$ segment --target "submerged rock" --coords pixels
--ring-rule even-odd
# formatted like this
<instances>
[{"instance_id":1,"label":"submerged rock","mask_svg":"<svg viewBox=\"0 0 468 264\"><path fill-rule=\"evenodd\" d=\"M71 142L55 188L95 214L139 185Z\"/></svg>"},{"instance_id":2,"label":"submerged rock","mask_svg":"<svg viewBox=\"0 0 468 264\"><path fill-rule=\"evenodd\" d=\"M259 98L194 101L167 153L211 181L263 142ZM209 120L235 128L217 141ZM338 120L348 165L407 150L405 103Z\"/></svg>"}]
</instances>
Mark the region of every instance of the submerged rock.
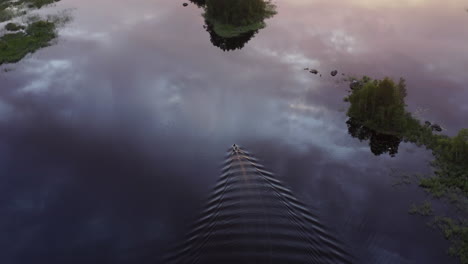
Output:
<instances>
[{"instance_id":1,"label":"submerged rock","mask_svg":"<svg viewBox=\"0 0 468 264\"><path fill-rule=\"evenodd\" d=\"M442 131L442 127L441 126L437 124L435 124L431 125L432 132L433 131L440 132Z\"/></svg>"},{"instance_id":2,"label":"submerged rock","mask_svg":"<svg viewBox=\"0 0 468 264\"><path fill-rule=\"evenodd\" d=\"M308 68L304 68L305 71L308 71L310 69Z\"/></svg>"},{"instance_id":3,"label":"submerged rock","mask_svg":"<svg viewBox=\"0 0 468 264\"><path fill-rule=\"evenodd\" d=\"M318 74L318 70L314 69L313 69L309 71L311 72L310 73L314 74Z\"/></svg>"},{"instance_id":4,"label":"submerged rock","mask_svg":"<svg viewBox=\"0 0 468 264\"><path fill-rule=\"evenodd\" d=\"M358 80L353 80L350 84L350 89L353 90L359 87L361 84Z\"/></svg>"},{"instance_id":5,"label":"submerged rock","mask_svg":"<svg viewBox=\"0 0 468 264\"><path fill-rule=\"evenodd\" d=\"M188 6L188 3L183 3L184 8L185 7Z\"/></svg>"},{"instance_id":6,"label":"submerged rock","mask_svg":"<svg viewBox=\"0 0 468 264\"><path fill-rule=\"evenodd\" d=\"M331 72L331 76L333 76L333 77L337 75L339 73L337 72L339 71L335 70Z\"/></svg>"},{"instance_id":7,"label":"submerged rock","mask_svg":"<svg viewBox=\"0 0 468 264\"><path fill-rule=\"evenodd\" d=\"M425 121L425 125L426 127L430 127L432 125L431 122L427 121Z\"/></svg>"}]
</instances>

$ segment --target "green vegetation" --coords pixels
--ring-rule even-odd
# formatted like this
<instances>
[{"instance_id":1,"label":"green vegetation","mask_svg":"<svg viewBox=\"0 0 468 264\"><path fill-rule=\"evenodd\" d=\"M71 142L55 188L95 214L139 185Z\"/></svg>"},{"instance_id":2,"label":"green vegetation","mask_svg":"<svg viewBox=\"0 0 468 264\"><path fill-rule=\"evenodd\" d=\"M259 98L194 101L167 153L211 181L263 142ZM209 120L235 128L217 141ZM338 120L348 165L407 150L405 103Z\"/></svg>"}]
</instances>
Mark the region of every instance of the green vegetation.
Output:
<instances>
[{"instance_id":1,"label":"green vegetation","mask_svg":"<svg viewBox=\"0 0 468 264\"><path fill-rule=\"evenodd\" d=\"M7 9L1 9L1 6L0 9L0 22L8 21L15 17L15 13L11 10Z\"/></svg>"},{"instance_id":2,"label":"green vegetation","mask_svg":"<svg viewBox=\"0 0 468 264\"><path fill-rule=\"evenodd\" d=\"M434 195L439 196L443 195L448 188L459 188L464 194L468 196L468 129L462 129L457 136L451 138L449 137L435 136L431 145L434 154L436 158L432 165L436 168L435 177L421 181L421 186L431 191Z\"/></svg>"},{"instance_id":3,"label":"green vegetation","mask_svg":"<svg viewBox=\"0 0 468 264\"><path fill-rule=\"evenodd\" d=\"M7 33L0 37L0 65L7 63L14 63L19 61L29 53L33 53L39 49L49 46L52 40L57 37L56 30L57 26L62 25L70 20L70 15L62 13L54 16L47 16L47 18L42 18L38 16L29 16L22 20L28 25L26 27L12 22L8 23L4 28L9 31L16 33ZM9 0L0 0L0 22L8 21L17 16L26 15L28 9L38 9L48 5L60 1L58 0L19 0L15 1Z\"/></svg>"},{"instance_id":4,"label":"green vegetation","mask_svg":"<svg viewBox=\"0 0 468 264\"><path fill-rule=\"evenodd\" d=\"M204 16L208 25L219 37L228 38L233 38L241 35L245 33L254 32L258 31L266 26L264 20L273 16L276 14L276 6L272 4L270 0L190 0L194 3L205 10Z\"/></svg>"},{"instance_id":5,"label":"green vegetation","mask_svg":"<svg viewBox=\"0 0 468 264\"><path fill-rule=\"evenodd\" d=\"M353 92L343 100L350 103L347 114L349 118L347 122L350 135L361 140L369 140L371 150L376 156L388 152L392 157L398 152L399 144L403 141L405 133L409 128L417 126L417 124L405 110L406 85L404 80L402 79L397 83L388 78L381 80L372 80L365 75L361 80L353 80Z\"/></svg>"},{"instance_id":6,"label":"green vegetation","mask_svg":"<svg viewBox=\"0 0 468 264\"><path fill-rule=\"evenodd\" d=\"M16 1L8 0L0 0L0 22L8 21L12 19L17 16L25 15L27 14L26 8L35 9L39 9L50 4L61 1L59 0L20 0Z\"/></svg>"},{"instance_id":7,"label":"green vegetation","mask_svg":"<svg viewBox=\"0 0 468 264\"><path fill-rule=\"evenodd\" d=\"M46 21L39 21L31 24L26 28L25 32L13 33L7 34L1 37L0 38L0 64L18 62L29 53L33 53L41 48L49 46L51 41L56 38L56 33L55 31L56 27L54 23Z\"/></svg>"},{"instance_id":8,"label":"green vegetation","mask_svg":"<svg viewBox=\"0 0 468 264\"><path fill-rule=\"evenodd\" d=\"M439 217L435 217L431 224L435 228L441 231L446 239L452 241L452 243L449 249L449 254L455 257L459 257L461 264L468 264L468 220L466 219L458 221L448 217Z\"/></svg>"},{"instance_id":9,"label":"green vegetation","mask_svg":"<svg viewBox=\"0 0 468 264\"><path fill-rule=\"evenodd\" d=\"M265 27L265 23L264 20L273 16L276 14L275 7L270 1L260 0L207 0L204 15L207 21L213 24L215 32L219 35L226 38L238 36L243 33L258 30Z\"/></svg>"},{"instance_id":10,"label":"green vegetation","mask_svg":"<svg viewBox=\"0 0 468 264\"><path fill-rule=\"evenodd\" d=\"M14 23L8 23L5 27L6 30L9 31L17 31L21 30L26 28L25 27L20 25L18 25Z\"/></svg>"},{"instance_id":11,"label":"green vegetation","mask_svg":"<svg viewBox=\"0 0 468 264\"><path fill-rule=\"evenodd\" d=\"M205 27L210 36L212 44L220 48L224 51L242 49L245 45L258 31L266 26L264 20L273 16L276 14L276 6L269 0L190 0L191 2L204 9Z\"/></svg>"},{"instance_id":12,"label":"green vegetation","mask_svg":"<svg viewBox=\"0 0 468 264\"><path fill-rule=\"evenodd\" d=\"M347 99L351 104L348 111L348 116L356 118L366 126L372 128L378 128L377 130L383 133L392 134L400 134L405 131L407 124L407 117L405 114L405 106L404 99L406 95L406 88L404 80L400 80L399 84L395 84L391 79L387 78L381 81L377 80L372 81L368 78L364 77L362 81L362 85L351 94Z\"/></svg>"},{"instance_id":13,"label":"green vegetation","mask_svg":"<svg viewBox=\"0 0 468 264\"><path fill-rule=\"evenodd\" d=\"M19 3L25 4L30 8L41 8L44 6L57 2L61 1L59 0L21 0L16 3Z\"/></svg>"},{"instance_id":14,"label":"green vegetation","mask_svg":"<svg viewBox=\"0 0 468 264\"><path fill-rule=\"evenodd\" d=\"M382 133L367 126L360 120L352 117L346 122L348 126L348 131L351 136L357 138L362 141L368 140L370 148L373 154L380 155L388 152L391 156L395 156L397 154L399 146L402 140L401 138L395 135L388 133Z\"/></svg>"},{"instance_id":15,"label":"green vegetation","mask_svg":"<svg viewBox=\"0 0 468 264\"><path fill-rule=\"evenodd\" d=\"M216 21L218 23L231 25L240 27L258 23L276 14L275 7L270 1L260 0L206 0L206 12L205 17L210 20Z\"/></svg>"},{"instance_id":16,"label":"green vegetation","mask_svg":"<svg viewBox=\"0 0 468 264\"><path fill-rule=\"evenodd\" d=\"M425 201L424 203L419 206L415 205L417 204L412 204L411 208L409 211L410 214L415 214L425 216L429 216L433 214L433 210L432 205L429 201Z\"/></svg>"},{"instance_id":17,"label":"green vegetation","mask_svg":"<svg viewBox=\"0 0 468 264\"><path fill-rule=\"evenodd\" d=\"M191 0L189 1L193 3L199 7L204 7L206 3L206 0Z\"/></svg>"},{"instance_id":18,"label":"green vegetation","mask_svg":"<svg viewBox=\"0 0 468 264\"><path fill-rule=\"evenodd\" d=\"M248 32L256 31L265 27L265 23L263 22L259 22L257 23L256 23L244 26L234 26L229 24L225 24L215 23L214 26L214 31L220 36L226 38L232 38Z\"/></svg>"},{"instance_id":19,"label":"green vegetation","mask_svg":"<svg viewBox=\"0 0 468 264\"><path fill-rule=\"evenodd\" d=\"M423 125L406 110L405 99L407 94L405 82L402 78L398 83L388 78L381 80L373 80L366 76L361 79L352 79L351 85L352 93L343 100L350 103L347 114L349 118L347 122L349 133L360 140L369 140L372 152L378 155L388 151L392 155L396 155L400 141L411 142L419 146L423 146L432 151L435 160L430 163L434 169L434 176L419 178L419 185L435 198L444 198L457 207L458 217L436 217L435 227L443 231L447 239L451 241L450 254L459 257L462 264L468 264L468 223L467 219L468 203L468 129L462 129L455 138L434 133L430 123ZM419 207L414 204L409 212L413 214L418 214L427 216L432 215L432 207L428 201Z\"/></svg>"},{"instance_id":20,"label":"green vegetation","mask_svg":"<svg viewBox=\"0 0 468 264\"><path fill-rule=\"evenodd\" d=\"M59 0L21 0L17 1L7 0L0 0L0 9L4 10L10 7L15 7L25 5L29 8L41 8L47 5L57 2L61 1Z\"/></svg>"}]
</instances>

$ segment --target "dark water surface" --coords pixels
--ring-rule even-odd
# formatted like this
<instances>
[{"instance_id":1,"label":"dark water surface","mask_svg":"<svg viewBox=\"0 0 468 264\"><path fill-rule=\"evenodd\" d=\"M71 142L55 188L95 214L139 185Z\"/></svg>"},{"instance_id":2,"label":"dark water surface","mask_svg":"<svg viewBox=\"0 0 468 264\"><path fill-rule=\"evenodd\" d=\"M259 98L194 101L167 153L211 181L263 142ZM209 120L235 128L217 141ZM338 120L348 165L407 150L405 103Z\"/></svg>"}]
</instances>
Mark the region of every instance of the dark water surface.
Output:
<instances>
[{"instance_id":1,"label":"dark water surface","mask_svg":"<svg viewBox=\"0 0 468 264\"><path fill-rule=\"evenodd\" d=\"M233 142L244 146L259 157L264 165L290 186L296 196L320 215L322 220L350 247L362 263L457 263L446 255L447 244L441 236L426 226L425 219L408 215L409 204L425 200L425 194L416 187L392 188L391 169L415 173L429 173L430 153L405 142L395 157L387 155L373 156L367 142L362 142L348 135L345 110L346 83L339 81L342 73L360 76L406 78L408 86L407 108L422 119L441 124L450 136L468 125L468 15L465 11L466 2L459 0L446 1L298 0L276 0L277 14L240 50L225 52L212 44L199 8L192 4L184 8L181 1L119 0L63 0L54 9L73 8L74 21L61 29L58 44L40 51L15 65L6 65L14 70L0 75L0 263L155 263L167 245L182 237L189 222L194 219L219 176L224 153ZM302 70L307 66L324 72L322 78ZM339 70L337 78L330 76L329 71Z\"/></svg>"}]
</instances>

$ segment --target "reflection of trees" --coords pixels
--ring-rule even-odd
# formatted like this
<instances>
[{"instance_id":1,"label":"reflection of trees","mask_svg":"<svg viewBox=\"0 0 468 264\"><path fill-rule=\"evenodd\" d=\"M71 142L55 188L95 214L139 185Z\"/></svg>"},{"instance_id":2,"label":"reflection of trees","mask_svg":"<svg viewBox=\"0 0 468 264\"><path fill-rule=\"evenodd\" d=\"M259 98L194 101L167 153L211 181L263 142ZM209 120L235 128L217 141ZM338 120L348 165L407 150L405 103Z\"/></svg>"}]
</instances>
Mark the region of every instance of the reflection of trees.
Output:
<instances>
[{"instance_id":1,"label":"reflection of trees","mask_svg":"<svg viewBox=\"0 0 468 264\"><path fill-rule=\"evenodd\" d=\"M403 78L398 84L387 78L373 81L366 77L363 79L352 86L353 93L345 99L351 103L347 113L349 120L347 121L349 134L361 140L370 140L369 144L372 152L376 155L380 155L384 153L389 153L393 157L398 151L398 147L402 140L405 133L414 122L405 111L406 84Z\"/></svg>"},{"instance_id":2,"label":"reflection of trees","mask_svg":"<svg viewBox=\"0 0 468 264\"><path fill-rule=\"evenodd\" d=\"M191 0L189 1L193 3L199 7L204 7L206 3L206 0Z\"/></svg>"},{"instance_id":3,"label":"reflection of trees","mask_svg":"<svg viewBox=\"0 0 468 264\"><path fill-rule=\"evenodd\" d=\"M265 19L269 18L276 14L275 10L276 6L272 4L270 0L189 0L193 3L205 10L204 16L207 30L210 34L211 42L216 46L225 51L240 49L258 33L258 31L266 26Z\"/></svg>"},{"instance_id":4,"label":"reflection of trees","mask_svg":"<svg viewBox=\"0 0 468 264\"><path fill-rule=\"evenodd\" d=\"M372 80L366 76L359 80L354 80L350 87L353 93L344 99L351 104L347 113L349 118L347 122L349 135L362 140L368 140L372 152L376 155L388 153L393 157L398 151L398 147L401 141L412 142L419 146L424 146L432 151L434 159L431 163L434 169L434 174L420 179L419 185L436 198L446 197L456 209L455 217L436 217L432 225L441 230L451 242L450 252L453 256L458 256L462 263L468 263L463 261L468 259L468 223L466 215L468 211L468 129L463 129L454 137L443 135L435 134L434 130L440 132L440 126L431 126L430 121L423 125L406 110L405 99L407 93L404 79L397 83L388 78L381 80Z\"/></svg>"},{"instance_id":5,"label":"reflection of trees","mask_svg":"<svg viewBox=\"0 0 468 264\"><path fill-rule=\"evenodd\" d=\"M373 154L378 155L382 154L387 153L393 157L398 153L399 144L402 142L402 139L396 136L377 132L377 131L365 126L356 119L350 117L347 122L348 128L348 132L352 137L357 138L362 141L365 140L369 140L369 145L371 150Z\"/></svg>"},{"instance_id":6,"label":"reflection of trees","mask_svg":"<svg viewBox=\"0 0 468 264\"><path fill-rule=\"evenodd\" d=\"M377 156L387 152L393 157L398 151L399 144L403 141L415 143L419 146L423 145L432 151L435 157L432 164L436 169L437 176L421 182L421 186L429 189L438 195L447 188L458 188L468 195L468 161L468 129L462 129L457 136L453 137L442 135L434 134L429 122L423 125L406 110L405 99L407 94L405 82L402 78L398 83L388 78L381 80L372 80L365 76L363 79L354 81L350 87L354 92L344 100L351 103L347 113L349 118L347 122L349 135L362 140L368 140L372 152Z\"/></svg>"},{"instance_id":7,"label":"reflection of trees","mask_svg":"<svg viewBox=\"0 0 468 264\"><path fill-rule=\"evenodd\" d=\"M250 28L261 27L264 25L264 20L276 14L274 5L268 0L206 0L205 16L210 22L219 26L232 27L232 30L240 29L242 27L246 27Z\"/></svg>"},{"instance_id":8,"label":"reflection of trees","mask_svg":"<svg viewBox=\"0 0 468 264\"><path fill-rule=\"evenodd\" d=\"M358 119L367 126L372 128L381 132L388 132L387 134L401 133L407 129L408 122L405 108L406 86L403 78L398 84L388 78L381 80L372 80L364 78L360 86L354 88L353 92L347 99L351 104L348 110L348 116Z\"/></svg>"},{"instance_id":9,"label":"reflection of trees","mask_svg":"<svg viewBox=\"0 0 468 264\"><path fill-rule=\"evenodd\" d=\"M238 49L242 49L245 45L248 42L253 38L258 31L258 30L246 32L234 37L228 37L230 38L223 37L217 34L214 30L213 25L206 21L206 28L207 32L209 32L212 44L217 47L218 47L224 51L229 51Z\"/></svg>"}]
</instances>

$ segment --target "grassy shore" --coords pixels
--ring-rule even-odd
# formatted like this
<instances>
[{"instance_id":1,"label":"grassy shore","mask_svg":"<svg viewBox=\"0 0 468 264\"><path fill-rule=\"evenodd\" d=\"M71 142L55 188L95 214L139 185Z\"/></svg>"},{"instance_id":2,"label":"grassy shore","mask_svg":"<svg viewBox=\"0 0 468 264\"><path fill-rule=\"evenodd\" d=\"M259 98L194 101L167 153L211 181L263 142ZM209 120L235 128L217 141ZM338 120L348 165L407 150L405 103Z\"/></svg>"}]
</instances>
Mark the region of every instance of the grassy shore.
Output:
<instances>
[{"instance_id":1,"label":"grassy shore","mask_svg":"<svg viewBox=\"0 0 468 264\"><path fill-rule=\"evenodd\" d=\"M431 225L441 231L451 243L449 254L458 257L462 264L468 264L468 205L468 129L462 129L456 136L452 137L435 133L433 128L427 124L423 124L409 113L406 109L405 98L407 93L404 79L396 82L388 78L381 80L373 80L367 77L360 79L354 79L351 86L352 92L344 101L351 103L347 113L350 119L364 127L363 131L371 131L392 136L398 139L397 144L402 141L414 143L419 146L423 146L432 151L434 159L431 163L435 174L418 179L418 184L435 199L442 199L456 207L456 214L449 216L439 216L435 215ZM410 213L426 216L432 216L432 210L427 202L420 207L413 206Z\"/></svg>"},{"instance_id":2,"label":"grassy shore","mask_svg":"<svg viewBox=\"0 0 468 264\"><path fill-rule=\"evenodd\" d=\"M57 37L56 28L62 21L52 16L45 18L38 17L32 20L30 19L24 24L13 23L11 20L17 16L26 16L31 9L39 9L43 7L59 1L60 0L21 0L17 1L5 0L0 0L0 22L11 21L3 28L8 32L0 37L0 65L7 63L15 63L21 60L27 55L35 52L40 49L51 45L51 42Z\"/></svg>"},{"instance_id":3,"label":"grassy shore","mask_svg":"<svg viewBox=\"0 0 468 264\"><path fill-rule=\"evenodd\" d=\"M49 46L51 41L56 38L55 25L54 23L46 21L39 21L28 25L24 32L12 33L6 34L0 37L0 65L6 63L14 63L19 61L29 53L33 53L39 49Z\"/></svg>"}]
</instances>

